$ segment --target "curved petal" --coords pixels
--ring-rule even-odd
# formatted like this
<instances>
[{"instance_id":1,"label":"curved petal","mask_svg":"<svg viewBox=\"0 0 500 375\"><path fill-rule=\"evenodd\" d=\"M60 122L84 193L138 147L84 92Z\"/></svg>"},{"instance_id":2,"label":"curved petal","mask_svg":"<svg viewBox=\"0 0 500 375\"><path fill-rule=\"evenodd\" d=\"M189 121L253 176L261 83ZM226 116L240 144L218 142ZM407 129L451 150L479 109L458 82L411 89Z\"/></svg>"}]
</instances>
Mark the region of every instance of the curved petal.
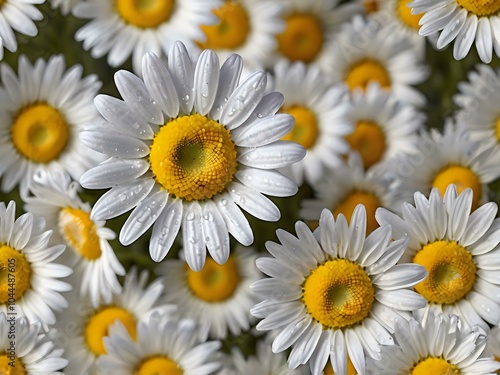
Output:
<instances>
[{"instance_id":1,"label":"curved petal","mask_svg":"<svg viewBox=\"0 0 500 375\"><path fill-rule=\"evenodd\" d=\"M229 233L223 218L216 205L213 201L208 200L202 204L202 227L205 243L213 259L219 264L223 264L227 261L230 252Z\"/></svg>"},{"instance_id":2,"label":"curved petal","mask_svg":"<svg viewBox=\"0 0 500 375\"><path fill-rule=\"evenodd\" d=\"M195 68L194 77L195 96L194 107L195 111L204 116L208 113L214 103L219 81L219 60L216 53L211 50L204 50L199 57Z\"/></svg>"},{"instance_id":3,"label":"curved petal","mask_svg":"<svg viewBox=\"0 0 500 375\"><path fill-rule=\"evenodd\" d=\"M161 213L154 225L149 245L149 249L150 255L153 261L159 262L164 259L171 247L180 229L183 215L183 207L182 200L178 199L169 199L166 206Z\"/></svg>"},{"instance_id":4,"label":"curved petal","mask_svg":"<svg viewBox=\"0 0 500 375\"><path fill-rule=\"evenodd\" d=\"M202 208L198 202L192 202L189 204L185 204L182 225L183 244L186 261L190 268L195 271L199 271L204 267L206 256L205 243L203 237L202 222Z\"/></svg>"}]
</instances>

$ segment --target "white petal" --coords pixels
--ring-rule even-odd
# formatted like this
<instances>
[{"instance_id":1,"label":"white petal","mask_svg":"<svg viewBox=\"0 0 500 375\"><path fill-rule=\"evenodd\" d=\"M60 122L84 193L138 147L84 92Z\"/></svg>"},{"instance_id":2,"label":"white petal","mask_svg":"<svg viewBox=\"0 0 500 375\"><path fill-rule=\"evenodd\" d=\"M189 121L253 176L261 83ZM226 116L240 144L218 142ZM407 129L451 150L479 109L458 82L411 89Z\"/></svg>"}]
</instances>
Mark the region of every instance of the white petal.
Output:
<instances>
[{"instance_id":1,"label":"white petal","mask_svg":"<svg viewBox=\"0 0 500 375\"><path fill-rule=\"evenodd\" d=\"M348 351L349 357L353 364L358 374L364 375L365 371L365 356L364 351L358 336L355 331L351 329L347 329L345 332L346 337L346 344Z\"/></svg>"},{"instance_id":2,"label":"white petal","mask_svg":"<svg viewBox=\"0 0 500 375\"><path fill-rule=\"evenodd\" d=\"M398 290L392 290L388 291L382 290L376 291L375 298L383 304L391 308L398 310L405 310L409 311L418 309L426 306L427 302L421 295L411 290L403 289Z\"/></svg>"},{"instance_id":3,"label":"white petal","mask_svg":"<svg viewBox=\"0 0 500 375\"><path fill-rule=\"evenodd\" d=\"M286 197L294 195L298 190L297 185L291 180L274 170L261 170L249 168L242 168L235 173L235 177L245 185L267 195L282 197Z\"/></svg>"},{"instance_id":4,"label":"white petal","mask_svg":"<svg viewBox=\"0 0 500 375\"><path fill-rule=\"evenodd\" d=\"M219 194L213 198L216 203L229 231L237 241L243 245L248 246L253 243L254 237L248 221L238 207L231 199L231 197L223 194Z\"/></svg>"},{"instance_id":5,"label":"white petal","mask_svg":"<svg viewBox=\"0 0 500 375\"><path fill-rule=\"evenodd\" d=\"M270 200L266 197L253 189L247 187L237 182L232 182L228 188L230 194L236 204L252 215L262 220L275 222L279 220L281 216L279 208Z\"/></svg>"},{"instance_id":6,"label":"white petal","mask_svg":"<svg viewBox=\"0 0 500 375\"><path fill-rule=\"evenodd\" d=\"M417 264L400 264L394 266L382 274L373 277L372 282L378 287L383 290L393 290L412 287L423 280L427 277L427 272L425 268Z\"/></svg>"},{"instance_id":7,"label":"white petal","mask_svg":"<svg viewBox=\"0 0 500 375\"><path fill-rule=\"evenodd\" d=\"M149 246L150 255L153 261L159 262L164 259L171 247L181 226L183 214L183 207L182 200L178 199L169 199L167 205L163 210L158 219L154 225Z\"/></svg>"},{"instance_id":8,"label":"white petal","mask_svg":"<svg viewBox=\"0 0 500 375\"><path fill-rule=\"evenodd\" d=\"M226 104L230 96L238 84L243 65L242 57L236 54L231 54L225 61L221 67L218 87L215 100L209 114L209 117L215 120L219 120L222 109Z\"/></svg>"},{"instance_id":9,"label":"white petal","mask_svg":"<svg viewBox=\"0 0 500 375\"><path fill-rule=\"evenodd\" d=\"M316 346L321 336L322 328L321 324L315 324L313 323L306 332L305 331L293 348L288 358L289 367L293 369L297 368L301 364L307 363L310 359L312 354L316 348Z\"/></svg>"},{"instance_id":10,"label":"white petal","mask_svg":"<svg viewBox=\"0 0 500 375\"><path fill-rule=\"evenodd\" d=\"M347 252L347 258L356 262L363 249L365 239L366 231L366 209L362 204L358 204L355 208L352 216L350 221L349 232L349 244Z\"/></svg>"},{"instance_id":11,"label":"white petal","mask_svg":"<svg viewBox=\"0 0 500 375\"><path fill-rule=\"evenodd\" d=\"M186 48L182 42L177 41L169 50L168 55L168 69L170 73L178 95L180 99L179 104L181 114L189 114L193 108L194 98L194 73L190 58Z\"/></svg>"},{"instance_id":12,"label":"white petal","mask_svg":"<svg viewBox=\"0 0 500 375\"><path fill-rule=\"evenodd\" d=\"M476 242L480 238L484 235L491 226L495 218L496 214L498 210L498 206L492 202L488 202L474 211L468 218L467 225L465 230L460 241L461 246L466 247Z\"/></svg>"},{"instance_id":13,"label":"white petal","mask_svg":"<svg viewBox=\"0 0 500 375\"><path fill-rule=\"evenodd\" d=\"M12 232L12 236L10 242L10 246L14 248L19 250L24 248L27 244L31 236L33 224L33 215L29 213L21 215L14 223L14 226Z\"/></svg>"},{"instance_id":14,"label":"white petal","mask_svg":"<svg viewBox=\"0 0 500 375\"><path fill-rule=\"evenodd\" d=\"M205 263L206 253L201 220L202 220L202 208L198 202L192 202L189 204L185 204L182 224L183 244L186 261L190 268L195 271L200 271L203 267Z\"/></svg>"},{"instance_id":15,"label":"white petal","mask_svg":"<svg viewBox=\"0 0 500 375\"><path fill-rule=\"evenodd\" d=\"M150 151L148 146L142 141L136 138L126 135L115 133L110 133L102 131L82 131L80 134L80 141L88 147L99 152L113 157L126 158L130 159L133 158L139 158L147 156Z\"/></svg>"},{"instance_id":16,"label":"white petal","mask_svg":"<svg viewBox=\"0 0 500 375\"><path fill-rule=\"evenodd\" d=\"M278 115L268 116L263 118L248 125L246 125L231 131L232 138L236 145L242 147L256 147L266 145L275 142L291 131L294 125L294 117L288 114L276 114Z\"/></svg>"},{"instance_id":17,"label":"white petal","mask_svg":"<svg viewBox=\"0 0 500 375\"><path fill-rule=\"evenodd\" d=\"M219 60L216 53L210 50L204 50L199 57L197 63L194 74L195 99L194 106L195 111L204 116L209 112L214 102L218 86L219 78Z\"/></svg>"},{"instance_id":18,"label":"white petal","mask_svg":"<svg viewBox=\"0 0 500 375\"><path fill-rule=\"evenodd\" d=\"M242 148L238 153L238 161L243 164L251 167L263 169L275 169L284 167L302 160L306 154L306 150L300 145L294 142L282 141L277 141L268 145L255 148Z\"/></svg>"},{"instance_id":19,"label":"white petal","mask_svg":"<svg viewBox=\"0 0 500 375\"><path fill-rule=\"evenodd\" d=\"M322 210L321 215L319 221L320 234L321 242L322 249L327 253L333 258L337 258L337 249L336 240L334 234L334 219L333 214L326 208Z\"/></svg>"},{"instance_id":20,"label":"white petal","mask_svg":"<svg viewBox=\"0 0 500 375\"><path fill-rule=\"evenodd\" d=\"M493 48L493 33L489 19L486 17L480 17L479 19L477 32L476 39L476 47L479 55L482 62L487 64L491 62L492 58Z\"/></svg>"},{"instance_id":21,"label":"white petal","mask_svg":"<svg viewBox=\"0 0 500 375\"><path fill-rule=\"evenodd\" d=\"M140 159L125 160L123 159L113 159L91 169L82 175L80 179L80 184L87 189L102 189L120 185L129 181L132 181L141 176L149 170L149 164L146 160Z\"/></svg>"},{"instance_id":22,"label":"white petal","mask_svg":"<svg viewBox=\"0 0 500 375\"><path fill-rule=\"evenodd\" d=\"M469 14L465 23L456 38L454 46L453 53L454 58L458 60L462 59L466 57L475 39L478 22L477 16L473 14Z\"/></svg>"},{"instance_id":23,"label":"white petal","mask_svg":"<svg viewBox=\"0 0 500 375\"><path fill-rule=\"evenodd\" d=\"M281 352L291 346L302 334L309 326L312 322L312 318L307 314L304 318L297 322L293 322L283 329L276 337L273 342L272 346L272 350L275 354Z\"/></svg>"},{"instance_id":24,"label":"white petal","mask_svg":"<svg viewBox=\"0 0 500 375\"><path fill-rule=\"evenodd\" d=\"M441 33L438 39L437 44L437 48L441 49L448 45L452 41L453 41L463 27L467 18L467 10L463 9L458 12Z\"/></svg>"},{"instance_id":25,"label":"white petal","mask_svg":"<svg viewBox=\"0 0 500 375\"><path fill-rule=\"evenodd\" d=\"M347 374L347 350L343 331L339 329L333 332L333 343L330 355L330 359L334 372L338 374Z\"/></svg>"},{"instance_id":26,"label":"white petal","mask_svg":"<svg viewBox=\"0 0 500 375\"><path fill-rule=\"evenodd\" d=\"M202 226L205 243L213 259L219 264L224 264L228 259L230 250L229 235L226 225L223 218L216 205L213 201L208 200L202 204Z\"/></svg>"},{"instance_id":27,"label":"white petal","mask_svg":"<svg viewBox=\"0 0 500 375\"><path fill-rule=\"evenodd\" d=\"M474 291L470 291L467 295L467 299L472 305L478 314L487 322L493 325L498 325L500 322L500 305L494 302L488 298Z\"/></svg>"}]
</instances>

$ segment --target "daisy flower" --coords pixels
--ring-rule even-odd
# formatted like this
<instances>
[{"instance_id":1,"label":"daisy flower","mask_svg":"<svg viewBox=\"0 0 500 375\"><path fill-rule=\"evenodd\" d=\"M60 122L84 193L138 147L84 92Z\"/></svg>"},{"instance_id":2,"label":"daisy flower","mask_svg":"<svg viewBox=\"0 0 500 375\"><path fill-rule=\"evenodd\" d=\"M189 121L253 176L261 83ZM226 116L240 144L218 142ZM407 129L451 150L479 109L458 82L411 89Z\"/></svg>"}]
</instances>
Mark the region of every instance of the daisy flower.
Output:
<instances>
[{"instance_id":1,"label":"daisy flower","mask_svg":"<svg viewBox=\"0 0 500 375\"><path fill-rule=\"evenodd\" d=\"M45 339L40 321L30 324L25 317L17 318L11 313L6 316L4 312L0 312L0 373L16 375L18 374L35 375L63 374L60 372L55 372L67 366L68 361L62 357L63 351L56 348L52 342Z\"/></svg>"},{"instance_id":2,"label":"daisy flower","mask_svg":"<svg viewBox=\"0 0 500 375\"><path fill-rule=\"evenodd\" d=\"M491 159L499 160L500 156L500 110L496 99L500 94L500 70L495 70L487 65L481 64L477 64L477 71L471 71L468 75L468 81L459 83L458 85L459 93L454 96L454 102L460 107L456 115L458 123L466 128L470 133L471 138L480 141L485 144L491 144L493 148Z\"/></svg>"},{"instance_id":3,"label":"daisy flower","mask_svg":"<svg viewBox=\"0 0 500 375\"><path fill-rule=\"evenodd\" d=\"M139 1L123 0L88 0L74 6L73 13L76 17L92 20L76 32L75 37L76 41L83 41L83 48L91 51L92 57L99 58L107 54L107 61L110 66L117 67L121 65L132 55L132 64L134 72L140 74L142 57L148 51L152 52L159 56L166 55L170 47L178 40L182 40L190 47L195 48L194 40L204 40L204 34L199 26L213 24L217 18L210 12L220 4L220 0L184 0L180 1L168 0Z\"/></svg>"},{"instance_id":4,"label":"daisy flower","mask_svg":"<svg viewBox=\"0 0 500 375\"><path fill-rule=\"evenodd\" d=\"M311 199L305 199L301 201L300 217L307 220L317 221L325 207L332 211L336 219L340 213L344 215L349 223L355 208L359 204L363 204L366 210L367 218L367 233L371 233L379 226L375 218L375 212L378 207L385 207L393 211L398 211L400 204L405 200L407 193L391 188L390 184L385 178L385 168L381 165L371 168L365 172L361 158L358 153L350 153L346 163L343 163L336 168L328 171L318 183L312 186L315 197Z\"/></svg>"},{"instance_id":5,"label":"daisy flower","mask_svg":"<svg viewBox=\"0 0 500 375\"><path fill-rule=\"evenodd\" d=\"M18 78L8 64L1 64L0 71L4 87L0 87L0 151L2 159L0 166L1 188L5 193L10 191L20 183L21 195L25 194L32 181L36 168L48 171L63 170L76 180L88 169L102 160L102 156L82 144L77 136L85 123L100 121L100 117L93 103L94 98L101 85L95 74L82 78L83 66L75 65L65 72L65 61L62 55L53 56L47 61L38 58L33 67L24 55L19 57Z\"/></svg>"},{"instance_id":6,"label":"daisy flower","mask_svg":"<svg viewBox=\"0 0 500 375\"><path fill-rule=\"evenodd\" d=\"M235 336L250 328L250 308L258 301L248 286L262 277L255 265L256 253L251 249L239 246L230 256L227 262L222 265L217 264L212 258L208 258L205 265L201 271L197 272L190 269L183 260L167 260L158 268L157 273L162 276L162 280L165 287L163 302L177 305L182 316L196 320L199 326L198 330L200 339L204 342L208 336L217 339L225 339L229 333Z\"/></svg>"},{"instance_id":7,"label":"daisy flower","mask_svg":"<svg viewBox=\"0 0 500 375\"><path fill-rule=\"evenodd\" d=\"M282 105L283 97L281 93L270 93L264 96L266 85L266 74L262 72L253 73L238 85L242 62L238 55L231 55L220 68L217 56L212 50L204 50L193 69L187 51L182 43L178 42L170 49L167 67L153 53L146 54L143 61L143 81L128 71L118 71L115 76L116 85L124 101L101 94L95 100L98 109L108 122L105 126L90 127L81 134L82 142L110 156L109 160L84 174L80 182L86 188L111 188L94 205L91 216L92 220L103 220L117 216L135 207L121 230L119 238L122 244L129 245L155 223L150 241L150 255L154 261L161 261L167 254L180 228L182 228L186 261L193 270L198 271L204 266L207 247L213 259L220 264L225 263L229 255L229 231L243 246L253 243L253 233L247 220L238 206L262 220L275 221L280 217L280 210L261 193L277 196L291 196L297 192L297 185L275 170L301 160L306 152L299 144L279 140L293 128L293 117L288 114L275 114Z\"/></svg>"},{"instance_id":8,"label":"daisy flower","mask_svg":"<svg viewBox=\"0 0 500 375\"><path fill-rule=\"evenodd\" d=\"M115 238L115 233L104 226L105 222L96 222L89 218L91 209L89 203L84 203L77 194L78 184L71 181L67 175L61 173L52 175L45 175L40 173L35 176L35 182L30 188L33 195L25 198L25 209L35 215L41 216L46 220L47 226L55 230L52 240L53 243L64 243L67 249L61 260L75 271L72 277L78 279L78 288L82 298L89 297L93 306L97 306L101 303L110 303L113 293L121 293L121 287L116 275L124 276L125 271L115 255L108 241Z\"/></svg>"},{"instance_id":9,"label":"daisy flower","mask_svg":"<svg viewBox=\"0 0 500 375\"><path fill-rule=\"evenodd\" d=\"M440 313L455 314L459 316L470 326L478 325L485 330L489 330L488 323L496 325L500 323L500 280L498 276L500 269L500 219L494 219L498 209L496 203L490 202L479 207L471 215L472 197L472 189L466 189L459 196L454 185L450 185L442 198L438 189L432 189L428 200L421 192L414 193L415 206L408 203L403 204L401 217L383 208L377 209L376 216L380 225L392 225L394 239L409 239L408 247L402 259L425 267L429 275L427 279L414 287L427 301L426 309Z\"/></svg>"},{"instance_id":10,"label":"daisy flower","mask_svg":"<svg viewBox=\"0 0 500 375\"><path fill-rule=\"evenodd\" d=\"M68 374L94 374L97 370L97 358L107 352L103 339L110 334L110 326L117 321L121 322L132 338L137 339L136 324L141 321L147 321L154 312L162 314L169 314L175 311L175 306L165 305L159 305L158 300L163 290L163 286L158 279L146 286L149 275L147 271L142 271L138 277L134 266L126 275L122 293L113 295L111 303L93 307L88 299L80 298L79 294L74 292L69 296L70 308L58 316L57 322L49 333L51 338L58 347L65 349L65 356L70 361L64 372Z\"/></svg>"},{"instance_id":11,"label":"daisy flower","mask_svg":"<svg viewBox=\"0 0 500 375\"><path fill-rule=\"evenodd\" d=\"M400 346L382 347L380 362L369 360L368 374L398 375L403 374L421 375L436 374L493 375L500 366L499 362L494 361L492 357L484 357L484 350L486 343L486 334L476 327L465 329L460 325L460 319L456 316L443 314L435 315L430 313L420 319L412 317L408 321L401 319L396 322L395 337Z\"/></svg>"},{"instance_id":12,"label":"daisy flower","mask_svg":"<svg viewBox=\"0 0 500 375\"><path fill-rule=\"evenodd\" d=\"M431 2L427 0L413 0L407 4L412 10L412 14L424 14L419 23L421 27L419 33L424 36L441 31L437 43L437 48L442 49L455 40L452 54L457 61L467 56L474 41L480 58L485 63L491 63L493 51L500 57L500 2L489 0L440 0Z\"/></svg>"},{"instance_id":13,"label":"daisy flower","mask_svg":"<svg viewBox=\"0 0 500 375\"><path fill-rule=\"evenodd\" d=\"M326 167L334 168L341 163L341 154L347 154L349 147L344 137L353 131L352 123L346 117L351 108L347 91L345 85L330 85L326 82L318 66L314 64L306 65L301 62L291 63L286 60L282 60L274 66L274 89L282 93L285 98L281 112L291 114L295 119L295 125L292 131L282 139L294 141L303 146L307 152L303 160L290 166L285 173L290 175L299 186L303 184L304 178L311 185L315 184L321 177Z\"/></svg>"},{"instance_id":14,"label":"daisy flower","mask_svg":"<svg viewBox=\"0 0 500 375\"><path fill-rule=\"evenodd\" d=\"M396 264L405 250L407 239L391 240L391 227L387 225L375 230L365 240L366 224L365 206L357 205L349 227L343 214L334 220L332 213L326 209L322 212L315 236L303 222L296 222L298 238L280 229L276 234L282 245L268 241L265 248L274 256L257 259L257 268L271 277L257 281L251 287L264 301L253 307L251 313L260 318L264 318L257 326L257 330L275 330L279 332L272 344L272 352L279 353L293 346L288 359L289 367L293 369L302 364L308 364L313 374L322 374L329 358L335 374L345 374L348 354L358 374L365 374L365 357L379 358L380 345L392 345L393 322L409 311L425 306L425 299L410 289L428 275L422 266L415 264Z\"/></svg>"},{"instance_id":15,"label":"daisy flower","mask_svg":"<svg viewBox=\"0 0 500 375\"><path fill-rule=\"evenodd\" d=\"M0 313L6 313L15 310L18 316L26 316L30 322L41 322L44 328L56 321L54 311L60 311L68 307L67 300L59 293L71 290L71 285L58 279L69 276L73 271L68 267L53 262L65 249L64 245L47 246L52 234L52 230L44 231L44 223L42 219L34 219L32 214L26 213L15 219L15 202L11 200L7 206L0 201L0 270Z\"/></svg>"},{"instance_id":16,"label":"daisy flower","mask_svg":"<svg viewBox=\"0 0 500 375\"><path fill-rule=\"evenodd\" d=\"M35 6L35 4L40 4L45 2L45 0L25 0L21 1L17 0L3 0L0 5L0 61L4 56L4 47L11 52L17 51L18 46L14 30L24 35L32 37L37 35L38 31L36 24L32 21L39 21L43 19L43 14Z\"/></svg>"},{"instance_id":17,"label":"daisy flower","mask_svg":"<svg viewBox=\"0 0 500 375\"><path fill-rule=\"evenodd\" d=\"M411 85L421 84L428 77L428 71L422 62L412 44L403 33L396 33L393 25L389 23L382 25L376 20L365 20L360 16L356 16L350 23L346 24L338 35L329 53L329 65L325 71L334 82L344 82L352 91L356 88L366 89L371 82L377 82L383 89L392 90L398 99L416 105L423 106L426 102L424 95Z\"/></svg>"},{"instance_id":18,"label":"daisy flower","mask_svg":"<svg viewBox=\"0 0 500 375\"><path fill-rule=\"evenodd\" d=\"M488 200L488 188L487 184L500 177L500 169L495 159L491 157L492 148L483 142L473 140L467 130L461 126L457 126L447 121L442 134L433 128L430 133L423 133L417 145L417 153L411 154L403 154L391 161L391 166L387 168L389 178L394 180L400 190L414 192L419 191L427 196L432 188L438 188L443 196L449 184L455 184L459 193L468 188L473 189L473 209Z\"/></svg>"},{"instance_id":19,"label":"daisy flower","mask_svg":"<svg viewBox=\"0 0 500 375\"><path fill-rule=\"evenodd\" d=\"M211 11L217 16L218 22L213 25L200 26L205 36L205 41L197 43L201 48L215 50L221 60L225 60L231 53L238 53L245 62L246 67L252 70L260 69L268 55L273 52L277 44L275 36L284 30L284 22L281 17L282 7L276 1L262 0L225 0L218 8Z\"/></svg>"},{"instance_id":20,"label":"daisy flower","mask_svg":"<svg viewBox=\"0 0 500 375\"><path fill-rule=\"evenodd\" d=\"M315 61L322 69L326 69L332 63L327 52L333 42L334 35L340 28L341 24L350 19L360 8L355 4L339 4L340 0L312 0L308 1L296 0L279 0L276 2L284 7L282 17L285 23L285 29L276 36L277 42L277 48L273 54L269 55L268 66L273 66L279 59L286 59L290 61L301 61L307 64Z\"/></svg>"},{"instance_id":21,"label":"daisy flower","mask_svg":"<svg viewBox=\"0 0 500 375\"><path fill-rule=\"evenodd\" d=\"M415 107L404 102L396 100L396 95L381 88L378 83L374 82L366 86L366 91L356 88L352 93L352 106L347 116L348 120L354 124L354 129L345 138L351 149L360 153L362 158L365 169L393 157L399 153L412 153L416 151L416 144L418 140L417 132L423 128L425 116L416 110Z\"/></svg>"}]
</instances>

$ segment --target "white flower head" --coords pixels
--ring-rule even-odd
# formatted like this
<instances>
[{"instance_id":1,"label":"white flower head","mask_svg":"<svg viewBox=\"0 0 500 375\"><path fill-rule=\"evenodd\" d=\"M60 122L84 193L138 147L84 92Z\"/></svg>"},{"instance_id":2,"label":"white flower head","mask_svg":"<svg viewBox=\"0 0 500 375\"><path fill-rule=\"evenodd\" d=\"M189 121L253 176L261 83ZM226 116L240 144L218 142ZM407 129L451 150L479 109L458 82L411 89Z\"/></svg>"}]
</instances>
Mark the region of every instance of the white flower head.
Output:
<instances>
[{"instance_id":1,"label":"white flower head","mask_svg":"<svg viewBox=\"0 0 500 375\"><path fill-rule=\"evenodd\" d=\"M293 128L293 116L286 114L276 114L283 101L282 94L274 92L265 95L266 74L262 72L253 73L238 85L243 60L237 55L230 55L221 68L216 54L210 50L203 51L194 68L183 44L179 41L170 49L167 67L152 53L145 54L143 61L143 80L126 71L116 72L115 81L123 101L101 94L94 101L107 123L90 127L81 134L82 142L110 156L109 160L86 173L79 182L86 188L110 188L93 207L91 219L102 220L114 217L135 208L122 228L118 239L125 245L131 244L155 223L150 241L150 253L153 260L160 261L166 256L178 232L182 228L186 261L193 270L199 271L204 266L207 247L213 259L222 265L229 257L229 232L242 244L247 246L253 242L253 233L240 208L262 220L277 221L281 212L264 194L276 196L291 196L297 192L297 185L275 170L301 160L306 152L299 144L279 140Z\"/></svg>"}]
</instances>

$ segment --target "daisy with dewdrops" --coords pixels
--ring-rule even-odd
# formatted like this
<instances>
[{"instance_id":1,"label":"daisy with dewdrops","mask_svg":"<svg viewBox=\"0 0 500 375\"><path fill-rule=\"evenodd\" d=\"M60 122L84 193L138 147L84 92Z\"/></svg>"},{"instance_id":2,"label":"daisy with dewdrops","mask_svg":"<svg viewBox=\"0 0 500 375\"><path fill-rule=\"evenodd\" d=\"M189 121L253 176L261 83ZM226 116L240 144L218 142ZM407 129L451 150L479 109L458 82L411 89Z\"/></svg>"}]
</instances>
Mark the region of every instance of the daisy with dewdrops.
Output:
<instances>
[{"instance_id":1,"label":"daisy with dewdrops","mask_svg":"<svg viewBox=\"0 0 500 375\"><path fill-rule=\"evenodd\" d=\"M162 301L168 304L175 304L183 317L190 318L198 322L198 335L203 342L209 337L216 339L226 339L229 334L236 336L249 329L252 321L249 311L258 301L257 297L249 288L250 284L260 279L262 275L255 265L256 254L254 250L238 246L225 263L221 265L217 264L212 258L208 258L202 270L197 273L188 267L182 259L164 261L157 270L165 287Z\"/></svg>"},{"instance_id":2,"label":"daisy with dewdrops","mask_svg":"<svg viewBox=\"0 0 500 375\"><path fill-rule=\"evenodd\" d=\"M142 56L149 51L159 56L166 56L169 49L177 40L181 40L190 47L194 47L195 40L205 41L205 35L199 26L213 24L218 19L210 12L221 4L219 0L188 0L176 1L172 0L154 1L106 0L87 0L76 5L73 10L75 17L91 20L76 32L75 39L83 42L83 48L90 51L93 58L100 58L107 54L107 63L114 68L122 65L132 54L132 64L134 72L140 75Z\"/></svg>"},{"instance_id":3,"label":"daisy with dewdrops","mask_svg":"<svg viewBox=\"0 0 500 375\"><path fill-rule=\"evenodd\" d=\"M322 176L326 168L333 168L341 164L341 155L348 153L349 147L344 137L353 131L352 123L346 118L351 109L348 93L344 85L331 85L325 79L318 66L314 64L306 65L302 62L291 63L285 59L274 65L274 90L283 93L285 99L280 112L291 114L295 120L295 127L283 139L297 142L305 148L307 152L305 158L285 169L284 173L288 175L301 187L304 180L311 185L315 184Z\"/></svg>"},{"instance_id":4,"label":"daisy with dewdrops","mask_svg":"<svg viewBox=\"0 0 500 375\"><path fill-rule=\"evenodd\" d=\"M8 64L2 63L0 69L3 85L0 89L0 153L2 160L0 166L1 188L2 192L10 192L19 184L22 197L26 194L36 170L53 171L57 170L66 172L77 181L83 173L103 160L103 156L87 147L79 140L79 132L86 123L99 121L100 117L93 103L94 98L101 85L95 74L82 78L83 66L77 64L65 71L65 61L63 55L52 55L47 62L40 58L32 66L25 55L19 57L18 77Z\"/></svg>"},{"instance_id":5,"label":"daisy with dewdrops","mask_svg":"<svg viewBox=\"0 0 500 375\"><path fill-rule=\"evenodd\" d=\"M80 135L83 143L109 156L109 160L84 174L80 182L84 187L93 189L110 188L94 205L91 216L92 220L104 220L118 216L134 208L121 230L119 238L122 244L130 245L154 224L149 246L151 258L155 261L161 261L169 251L182 226L185 259L192 270L199 271L205 263L206 247L217 264L224 264L230 255L229 232L244 246L253 243L253 233L241 209L262 220L275 221L280 218L280 211L264 194L284 197L294 195L298 189L295 183L275 170L301 160L305 154L303 147L295 143L279 140L293 128L293 117L288 114L276 114L283 102L283 95L275 92L265 95L267 76L262 72L253 73L238 85L243 60L237 55L231 55L221 67L216 54L210 50L204 50L193 69L187 49L178 41L170 50L166 67L155 54L147 53L143 60L143 80L126 71L116 72L115 83L124 101L105 95L99 95L95 101L98 109L108 122L103 125L90 126Z\"/></svg>"},{"instance_id":6,"label":"daisy with dewdrops","mask_svg":"<svg viewBox=\"0 0 500 375\"><path fill-rule=\"evenodd\" d=\"M428 313L421 318L411 317L408 321L401 319L396 322L395 337L398 345L382 348L380 361L368 360L368 374L398 375L403 374L419 375L438 374L493 375L500 367L500 362L495 361L492 356L488 355L485 350L487 334L478 327L466 328L460 324L460 318L454 315Z\"/></svg>"},{"instance_id":7,"label":"daisy with dewdrops","mask_svg":"<svg viewBox=\"0 0 500 375\"><path fill-rule=\"evenodd\" d=\"M108 241L115 239L116 235L111 229L105 227L103 222L93 221L90 217L91 208L89 203L83 203L78 194L79 185L75 182L71 182L70 177L62 173L44 174L40 171L36 176L30 190L32 194L24 199L26 203L24 207L27 211L44 218L48 227L55 229L51 241L55 243L61 243L66 245L66 250L60 260L74 270L72 278L78 280L75 284L75 289L79 290L82 299L88 296L92 305L97 306L102 303L110 303L113 294L121 293L121 285L116 277L125 275L125 270L118 260Z\"/></svg>"},{"instance_id":8,"label":"daisy with dewdrops","mask_svg":"<svg viewBox=\"0 0 500 375\"><path fill-rule=\"evenodd\" d=\"M57 316L57 322L49 333L50 337L59 348L64 349L65 357L70 361L65 370L65 374L95 374L97 370L97 359L102 355L107 353L104 338L109 335L111 325L119 320L134 340L139 336L135 325L141 321L147 321L152 314L156 312L161 315L174 313L176 309L173 305L159 305L159 299L164 287L158 279L147 285L149 275L147 271L142 271L138 277L136 267L132 267L126 275L122 293L114 294L111 303L93 307L87 298L81 298L76 290L67 297L71 305L64 313Z\"/></svg>"},{"instance_id":9,"label":"daisy with dewdrops","mask_svg":"<svg viewBox=\"0 0 500 375\"><path fill-rule=\"evenodd\" d=\"M412 10L412 14L424 14L419 23L421 26L419 34L425 36L441 31L437 43L437 48L441 49L454 41L453 52L453 57L458 60L465 58L468 54L474 41L480 59L485 63L491 63L494 51L500 57L500 2L493 0L439 0L435 1L421 0L414 0L408 3Z\"/></svg>"},{"instance_id":10,"label":"daisy with dewdrops","mask_svg":"<svg viewBox=\"0 0 500 375\"><path fill-rule=\"evenodd\" d=\"M57 349L53 342L47 340L40 322L35 322L31 323L24 317L15 318L13 315L6 316L4 312L0 312L0 373L8 375L21 375L62 374L58 370L64 369L68 362L63 356L63 350ZM13 316L15 320L14 326L12 323Z\"/></svg>"},{"instance_id":11,"label":"daisy with dewdrops","mask_svg":"<svg viewBox=\"0 0 500 375\"><path fill-rule=\"evenodd\" d=\"M64 245L47 246L53 230L44 231L44 223L42 219L34 218L32 214L26 213L15 219L16 204L11 200L7 206L0 201L0 268L2 272L2 278L0 278L0 313L12 312L13 305L18 318L25 315L31 323L41 322L43 329L56 322L55 312L61 311L68 307L68 303L61 293L71 290L71 285L59 279L69 276L73 272L69 267L54 262L65 249ZM9 269L8 274L13 274L15 293L15 303L9 300L9 280L6 269Z\"/></svg>"},{"instance_id":12,"label":"daisy with dewdrops","mask_svg":"<svg viewBox=\"0 0 500 375\"><path fill-rule=\"evenodd\" d=\"M500 324L500 307L498 296L500 289L500 280L498 276L500 269L500 219L495 219L498 208L494 202L487 202L471 213L473 190L467 189L458 195L454 184L447 188L443 199L437 189L432 190L428 199L420 192L415 193L415 206L408 203L403 204L401 217L385 209L379 209L376 214L378 222L382 225L390 225L393 229L393 239L409 239L407 250L401 260L422 265L428 272L428 278L415 286L415 290L427 300L427 306L420 314L425 314L428 310L438 313L442 312L459 316L470 327L477 325L486 331L490 328L488 324L496 325Z\"/></svg>"},{"instance_id":13,"label":"daisy with dewdrops","mask_svg":"<svg viewBox=\"0 0 500 375\"><path fill-rule=\"evenodd\" d=\"M282 245L267 241L266 247L273 257L265 257L257 259L257 268L271 277L255 282L251 287L264 301L253 307L251 311L256 317L264 319L256 325L258 330L274 330L277 334L272 346L273 352L278 353L292 347L288 362L291 369L296 368L301 364L308 364L313 374L321 374L329 360L335 373L345 375L349 357L358 373L364 374L366 358L380 358L380 345L393 345L394 322L411 311L425 306L425 300L410 288L426 278L427 273L422 266L415 264L396 264L406 248L407 240L403 238L392 241L391 227L387 225L377 229L365 238L366 228L366 213L363 205L357 205L348 227L345 216L339 214L336 221L327 209L322 212L317 231L313 234L305 223L296 222L297 238L281 229L275 232Z\"/></svg>"}]
</instances>

